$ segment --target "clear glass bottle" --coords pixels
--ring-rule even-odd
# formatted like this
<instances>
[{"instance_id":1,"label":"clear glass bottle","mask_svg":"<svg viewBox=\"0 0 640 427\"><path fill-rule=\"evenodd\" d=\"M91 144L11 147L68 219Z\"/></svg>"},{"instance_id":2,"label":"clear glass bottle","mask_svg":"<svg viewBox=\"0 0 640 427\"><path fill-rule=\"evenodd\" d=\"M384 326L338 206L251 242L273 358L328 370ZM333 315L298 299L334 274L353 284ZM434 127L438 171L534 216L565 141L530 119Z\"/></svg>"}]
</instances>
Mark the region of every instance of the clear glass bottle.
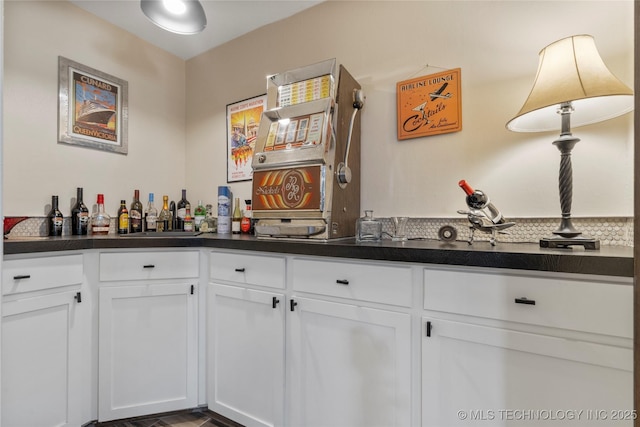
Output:
<instances>
[{"instance_id":1,"label":"clear glass bottle","mask_svg":"<svg viewBox=\"0 0 640 427\"><path fill-rule=\"evenodd\" d=\"M380 242L382 235L382 224L380 220L373 218L373 210L365 210L365 216L358 219L356 223L356 242Z\"/></svg>"},{"instance_id":2,"label":"clear glass bottle","mask_svg":"<svg viewBox=\"0 0 640 427\"><path fill-rule=\"evenodd\" d=\"M105 235L109 233L110 223L111 219L109 215L105 212L104 201L104 194L97 194L97 211L93 215L91 219L91 231L93 235Z\"/></svg>"},{"instance_id":3,"label":"clear glass bottle","mask_svg":"<svg viewBox=\"0 0 640 427\"><path fill-rule=\"evenodd\" d=\"M231 227L232 234L240 234L241 232L241 228L242 212L240 208L240 205L239 198L235 198L234 204L234 208L232 218L232 229Z\"/></svg>"},{"instance_id":4,"label":"clear glass bottle","mask_svg":"<svg viewBox=\"0 0 640 427\"><path fill-rule=\"evenodd\" d=\"M204 220L200 223L200 227L199 231L207 233L213 233L217 232L217 218L213 216L212 211L213 213L213 206L210 204L206 204L206 215Z\"/></svg>"},{"instance_id":5,"label":"clear glass bottle","mask_svg":"<svg viewBox=\"0 0 640 427\"><path fill-rule=\"evenodd\" d=\"M154 193L149 193L148 204L145 214L145 223L146 231L153 232L157 231L157 226L158 212L154 205Z\"/></svg>"}]
</instances>

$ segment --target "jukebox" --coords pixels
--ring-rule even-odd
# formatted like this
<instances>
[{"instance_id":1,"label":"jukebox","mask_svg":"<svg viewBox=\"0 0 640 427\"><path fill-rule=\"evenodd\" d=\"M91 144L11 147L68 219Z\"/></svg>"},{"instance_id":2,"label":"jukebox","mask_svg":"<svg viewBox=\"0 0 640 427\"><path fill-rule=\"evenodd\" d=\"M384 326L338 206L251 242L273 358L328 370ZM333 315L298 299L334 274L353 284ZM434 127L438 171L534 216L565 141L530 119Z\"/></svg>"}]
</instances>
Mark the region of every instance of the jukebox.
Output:
<instances>
[{"instance_id":1,"label":"jukebox","mask_svg":"<svg viewBox=\"0 0 640 427\"><path fill-rule=\"evenodd\" d=\"M323 240L355 236L355 224L360 212L360 117L357 113L364 106L364 98L360 85L345 69L333 59L267 77L267 109L263 112L256 140L253 160L252 207L256 233L259 238L301 238Z\"/></svg>"}]
</instances>

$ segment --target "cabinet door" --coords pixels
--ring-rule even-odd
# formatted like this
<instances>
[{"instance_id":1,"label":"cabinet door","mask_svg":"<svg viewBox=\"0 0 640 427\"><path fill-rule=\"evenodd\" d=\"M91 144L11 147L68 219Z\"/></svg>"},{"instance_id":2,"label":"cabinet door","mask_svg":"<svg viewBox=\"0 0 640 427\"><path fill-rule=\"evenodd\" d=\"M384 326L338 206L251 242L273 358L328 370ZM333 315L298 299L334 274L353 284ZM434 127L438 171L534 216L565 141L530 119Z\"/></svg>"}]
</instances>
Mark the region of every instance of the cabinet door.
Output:
<instances>
[{"instance_id":1,"label":"cabinet door","mask_svg":"<svg viewBox=\"0 0 640 427\"><path fill-rule=\"evenodd\" d=\"M197 403L197 299L191 284L155 284L135 286L101 287L100 292L99 311L99 420L103 421L195 407Z\"/></svg>"},{"instance_id":2,"label":"cabinet door","mask_svg":"<svg viewBox=\"0 0 640 427\"><path fill-rule=\"evenodd\" d=\"M289 303L290 334L288 344L287 370L290 374L288 415L288 425L311 427L341 426L358 427L389 426L405 427L411 424L410 407L411 394L410 379L411 360L410 353L410 316L406 314L345 304L295 297Z\"/></svg>"},{"instance_id":3,"label":"cabinet door","mask_svg":"<svg viewBox=\"0 0 640 427\"><path fill-rule=\"evenodd\" d=\"M81 414L80 391L81 383L79 363L83 353L80 347L80 328L81 320L78 316L76 292L62 292L49 295L4 302L2 322L2 396L2 425L7 427L64 426L74 427L81 424Z\"/></svg>"},{"instance_id":4,"label":"cabinet door","mask_svg":"<svg viewBox=\"0 0 640 427\"><path fill-rule=\"evenodd\" d=\"M450 426L503 426L580 424L595 425L631 425L633 388L633 357L631 348L624 348L556 337L428 318L423 318L422 372L423 426L445 427ZM622 423L615 418L627 418Z\"/></svg>"},{"instance_id":5,"label":"cabinet door","mask_svg":"<svg viewBox=\"0 0 640 427\"><path fill-rule=\"evenodd\" d=\"M246 426L283 426L284 396L284 312L285 300L282 294L254 290L232 286L209 284L209 297L207 329L209 348L208 354L209 374L209 408Z\"/></svg>"}]
</instances>

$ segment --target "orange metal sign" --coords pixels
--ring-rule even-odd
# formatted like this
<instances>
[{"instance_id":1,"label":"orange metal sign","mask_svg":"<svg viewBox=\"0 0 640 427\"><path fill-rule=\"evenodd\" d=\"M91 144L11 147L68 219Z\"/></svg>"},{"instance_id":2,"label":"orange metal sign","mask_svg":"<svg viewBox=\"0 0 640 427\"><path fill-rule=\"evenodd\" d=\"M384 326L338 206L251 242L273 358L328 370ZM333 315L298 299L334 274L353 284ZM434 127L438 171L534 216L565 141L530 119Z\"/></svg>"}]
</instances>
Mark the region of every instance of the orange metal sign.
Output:
<instances>
[{"instance_id":1,"label":"orange metal sign","mask_svg":"<svg viewBox=\"0 0 640 427\"><path fill-rule=\"evenodd\" d=\"M319 210L321 202L321 166L316 166L276 170L254 171L253 180L253 210Z\"/></svg>"},{"instance_id":2,"label":"orange metal sign","mask_svg":"<svg viewBox=\"0 0 640 427\"><path fill-rule=\"evenodd\" d=\"M397 83L397 136L399 140L460 131L462 127L461 86L461 69L457 68L439 73L403 81Z\"/></svg>"}]
</instances>

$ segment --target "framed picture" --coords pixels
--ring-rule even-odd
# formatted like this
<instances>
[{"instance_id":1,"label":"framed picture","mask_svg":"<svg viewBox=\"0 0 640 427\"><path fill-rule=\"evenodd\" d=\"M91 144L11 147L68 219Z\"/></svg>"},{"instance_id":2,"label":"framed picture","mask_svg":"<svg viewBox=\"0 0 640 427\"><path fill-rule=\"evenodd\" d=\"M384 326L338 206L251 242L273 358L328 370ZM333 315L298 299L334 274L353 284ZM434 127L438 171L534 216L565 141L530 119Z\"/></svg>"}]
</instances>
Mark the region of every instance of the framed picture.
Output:
<instances>
[{"instance_id":1,"label":"framed picture","mask_svg":"<svg viewBox=\"0 0 640 427\"><path fill-rule=\"evenodd\" d=\"M75 145L127 155L128 149L127 131L128 121L128 82L60 56L59 61L59 105L58 114L59 118L58 129L59 135L58 139L59 143Z\"/></svg>"},{"instance_id":2,"label":"framed picture","mask_svg":"<svg viewBox=\"0 0 640 427\"><path fill-rule=\"evenodd\" d=\"M420 77L409 80L397 82L397 138L401 140L460 131L462 127L461 80L461 69L457 68L434 74Z\"/></svg>"},{"instance_id":3,"label":"framed picture","mask_svg":"<svg viewBox=\"0 0 640 427\"><path fill-rule=\"evenodd\" d=\"M227 183L251 180L253 175L251 164L254 152L256 139L262 114L266 107L267 95L265 94L227 105L226 115L227 119Z\"/></svg>"}]
</instances>

